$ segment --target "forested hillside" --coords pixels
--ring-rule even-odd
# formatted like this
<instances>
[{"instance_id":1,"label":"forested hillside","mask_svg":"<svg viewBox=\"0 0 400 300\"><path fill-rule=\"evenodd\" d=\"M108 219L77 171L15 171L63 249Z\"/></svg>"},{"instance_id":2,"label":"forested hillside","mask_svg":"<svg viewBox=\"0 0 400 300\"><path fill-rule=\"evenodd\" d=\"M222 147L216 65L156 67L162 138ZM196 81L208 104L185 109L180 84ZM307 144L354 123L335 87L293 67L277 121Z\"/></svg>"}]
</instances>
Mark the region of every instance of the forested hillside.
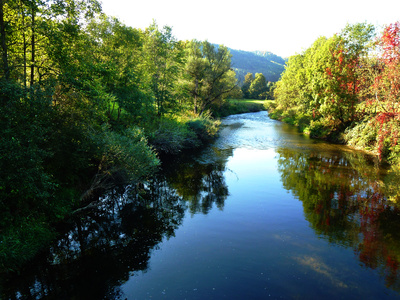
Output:
<instances>
[{"instance_id":1,"label":"forested hillside","mask_svg":"<svg viewBox=\"0 0 400 300\"><path fill-rule=\"evenodd\" d=\"M232 66L235 71L240 82L244 82L245 76L248 73L256 74L257 73L262 73L265 77L267 81L275 82L279 80L281 74L284 70L285 63L285 59L274 54L269 52L265 52L259 51L251 52L239 50L229 49L229 50L232 55Z\"/></svg>"}]
</instances>

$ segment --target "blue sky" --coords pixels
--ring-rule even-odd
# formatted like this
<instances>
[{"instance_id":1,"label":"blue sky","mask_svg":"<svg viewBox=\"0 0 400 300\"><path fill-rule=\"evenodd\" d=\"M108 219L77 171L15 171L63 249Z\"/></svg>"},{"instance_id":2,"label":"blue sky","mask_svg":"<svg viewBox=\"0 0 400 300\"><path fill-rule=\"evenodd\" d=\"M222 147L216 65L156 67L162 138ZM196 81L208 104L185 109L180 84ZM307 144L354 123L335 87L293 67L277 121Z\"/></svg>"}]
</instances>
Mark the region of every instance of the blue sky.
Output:
<instances>
[{"instance_id":1,"label":"blue sky","mask_svg":"<svg viewBox=\"0 0 400 300\"><path fill-rule=\"evenodd\" d=\"M220 44L234 49L252 51L256 50L269 51L281 56L286 57L299 53L307 48L320 36L330 36L341 31L348 23L352 24L366 21L377 26L383 26L400 20L400 0L337 0L333 1L315 0L277 0L273 1L265 0L230 1L224 0L203 0L199 1L181 0L143 0L139 1L125 0L101 0L104 12L118 18L127 25L137 28L147 28L155 20L160 27L167 25L172 27L174 36L180 40L198 39Z\"/></svg>"}]
</instances>

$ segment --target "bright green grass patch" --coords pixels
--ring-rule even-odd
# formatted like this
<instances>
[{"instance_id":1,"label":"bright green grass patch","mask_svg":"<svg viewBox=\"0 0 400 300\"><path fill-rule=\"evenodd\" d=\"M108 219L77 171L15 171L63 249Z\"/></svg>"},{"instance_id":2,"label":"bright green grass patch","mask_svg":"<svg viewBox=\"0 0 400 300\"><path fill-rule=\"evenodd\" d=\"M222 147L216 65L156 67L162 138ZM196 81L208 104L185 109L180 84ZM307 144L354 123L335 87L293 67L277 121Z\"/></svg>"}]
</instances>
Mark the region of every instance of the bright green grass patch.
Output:
<instances>
[{"instance_id":1,"label":"bright green grass patch","mask_svg":"<svg viewBox=\"0 0 400 300\"><path fill-rule=\"evenodd\" d=\"M218 107L213 109L213 116L220 118L235 114L247 113L252 112L256 112L266 110L264 106L264 100L242 99L228 99L224 104Z\"/></svg>"},{"instance_id":2,"label":"bright green grass patch","mask_svg":"<svg viewBox=\"0 0 400 300\"><path fill-rule=\"evenodd\" d=\"M253 105L251 104L263 105L267 101L271 101L269 100L264 100L246 99L229 99L228 101L231 103L238 104Z\"/></svg>"}]
</instances>

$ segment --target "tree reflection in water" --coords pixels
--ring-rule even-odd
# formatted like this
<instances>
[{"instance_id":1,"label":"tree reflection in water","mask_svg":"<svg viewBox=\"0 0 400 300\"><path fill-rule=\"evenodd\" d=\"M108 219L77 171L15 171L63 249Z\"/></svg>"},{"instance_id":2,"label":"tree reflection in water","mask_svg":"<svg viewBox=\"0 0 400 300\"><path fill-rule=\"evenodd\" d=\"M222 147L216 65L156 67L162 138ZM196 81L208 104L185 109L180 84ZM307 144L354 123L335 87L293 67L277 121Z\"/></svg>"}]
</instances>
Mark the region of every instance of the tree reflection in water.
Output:
<instances>
[{"instance_id":1,"label":"tree reflection in water","mask_svg":"<svg viewBox=\"0 0 400 300\"><path fill-rule=\"evenodd\" d=\"M292 192L303 204L305 216L317 234L333 243L353 248L360 261L364 266L378 270L384 276L387 286L400 292L400 274L399 270L400 254L400 211L398 203L398 182L400 182L400 174L397 169L386 170L377 167L370 157L359 153L307 153L285 148L281 148L276 151L279 155L278 162L279 170L284 187Z\"/></svg>"},{"instance_id":2,"label":"tree reflection in water","mask_svg":"<svg viewBox=\"0 0 400 300\"><path fill-rule=\"evenodd\" d=\"M192 213L207 213L214 204L222 210L228 191L223 175L226 159L216 163L192 163L196 165L177 164L167 167L167 172L162 173L143 185L135 187L131 186L118 186L101 198L97 207L89 211L85 211L71 219L69 224L64 225L62 237L46 252L38 256L35 262L25 267L20 274L16 274L0 283L1 299L37 299L45 297L52 299L115 299L124 297L118 287L137 271L147 271L151 252L164 239L174 236L175 231L181 224L187 209Z\"/></svg>"},{"instance_id":3,"label":"tree reflection in water","mask_svg":"<svg viewBox=\"0 0 400 300\"><path fill-rule=\"evenodd\" d=\"M199 213L208 214L214 203L219 209L223 209L225 200L228 195L228 188L225 182L224 174L228 157L233 155L233 149L221 150L214 149L210 155L204 153L202 157L206 163L195 160L191 157L181 156L179 164L174 166L170 165L165 165L165 179L177 192L183 198L188 201L189 210L192 214Z\"/></svg>"}]
</instances>

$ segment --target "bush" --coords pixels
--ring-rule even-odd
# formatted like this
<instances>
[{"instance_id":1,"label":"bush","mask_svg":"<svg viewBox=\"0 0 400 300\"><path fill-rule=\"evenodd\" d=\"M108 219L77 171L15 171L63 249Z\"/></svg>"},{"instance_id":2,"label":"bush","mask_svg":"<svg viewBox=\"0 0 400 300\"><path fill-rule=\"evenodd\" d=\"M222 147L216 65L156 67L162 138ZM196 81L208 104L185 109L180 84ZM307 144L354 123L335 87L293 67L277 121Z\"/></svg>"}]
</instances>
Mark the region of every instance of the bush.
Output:
<instances>
[{"instance_id":1,"label":"bush","mask_svg":"<svg viewBox=\"0 0 400 300\"><path fill-rule=\"evenodd\" d=\"M150 133L149 138L151 145L155 148L157 152L161 153L170 154L176 154L182 151L182 149L191 147L195 147L199 146L199 142L196 137L195 133L189 129L186 125L175 120L164 119L160 121L159 126L154 132Z\"/></svg>"},{"instance_id":2,"label":"bush","mask_svg":"<svg viewBox=\"0 0 400 300\"><path fill-rule=\"evenodd\" d=\"M149 140L151 144L156 150L157 152L167 154L176 154L185 149L189 149L198 148L210 139L214 138L217 134L220 122L213 120L208 116L206 115L201 117L195 116L188 116L173 120L169 119L164 119L160 121L158 128L149 134Z\"/></svg>"},{"instance_id":3,"label":"bush","mask_svg":"<svg viewBox=\"0 0 400 300\"><path fill-rule=\"evenodd\" d=\"M129 180L137 181L153 173L155 169L159 164L159 161L155 153L148 143L142 131L139 128L133 127L125 130L121 133L107 130L105 130L102 140L103 154L102 165L104 171L113 173L122 171L127 173Z\"/></svg>"},{"instance_id":4,"label":"bush","mask_svg":"<svg viewBox=\"0 0 400 300\"><path fill-rule=\"evenodd\" d=\"M311 138L319 138L326 139L329 135L331 132L331 130L323 120L312 120L310 123L309 128L308 126L306 130L305 128L305 133L309 134Z\"/></svg>"},{"instance_id":5,"label":"bush","mask_svg":"<svg viewBox=\"0 0 400 300\"><path fill-rule=\"evenodd\" d=\"M265 100L263 105L266 110L269 111L275 109L277 105L275 100Z\"/></svg>"},{"instance_id":6,"label":"bush","mask_svg":"<svg viewBox=\"0 0 400 300\"><path fill-rule=\"evenodd\" d=\"M201 142L205 142L213 138L217 135L220 123L219 121L212 120L211 118L207 117L199 117L194 119L190 120L186 123L189 128L195 133L197 137Z\"/></svg>"},{"instance_id":7,"label":"bush","mask_svg":"<svg viewBox=\"0 0 400 300\"><path fill-rule=\"evenodd\" d=\"M349 146L369 151L373 151L376 150L377 129L375 125L370 122L361 122L355 126L347 129L346 130L344 135L345 139Z\"/></svg>"}]
</instances>

